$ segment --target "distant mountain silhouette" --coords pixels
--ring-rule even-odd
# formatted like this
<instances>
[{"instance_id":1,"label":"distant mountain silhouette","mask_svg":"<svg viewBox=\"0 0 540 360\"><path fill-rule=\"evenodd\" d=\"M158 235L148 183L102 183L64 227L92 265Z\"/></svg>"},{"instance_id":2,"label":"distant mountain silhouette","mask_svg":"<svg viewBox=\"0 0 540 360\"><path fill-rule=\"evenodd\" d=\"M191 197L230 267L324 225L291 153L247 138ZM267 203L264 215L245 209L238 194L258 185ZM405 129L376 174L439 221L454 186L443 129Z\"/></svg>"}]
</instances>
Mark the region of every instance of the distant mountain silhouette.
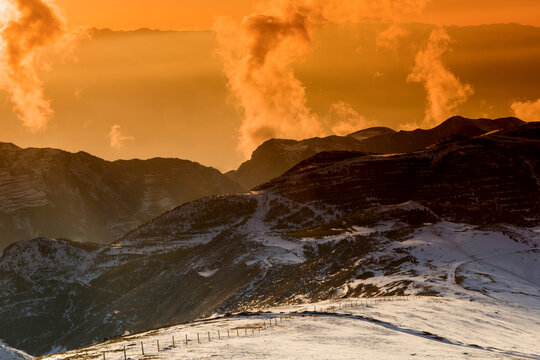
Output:
<instances>
[{"instance_id":1,"label":"distant mountain silhouette","mask_svg":"<svg viewBox=\"0 0 540 360\"><path fill-rule=\"evenodd\" d=\"M387 154L392 153L404 153L416 151L423 149L447 138L451 136L456 135L471 137L478 136L496 130L516 127L525 123L522 120L511 117L492 120L488 119L470 119L458 116L455 116L445 121L436 127L428 130L418 129L411 131L401 131L384 136L373 137L363 140L357 151Z\"/></svg>"},{"instance_id":2,"label":"distant mountain silhouette","mask_svg":"<svg viewBox=\"0 0 540 360\"><path fill-rule=\"evenodd\" d=\"M365 129L346 136L331 136L324 138L315 138L298 141L294 140L272 139L265 142L253 152L251 159L242 164L238 169L227 173L229 177L243 186L247 190L278 176L299 162L323 151L356 151L386 154L418 151L454 135L470 137L477 136L491 131L518 126L525 123L517 118L505 118L493 120L487 119L469 119L457 116L449 119L433 129L425 130L401 131L397 132L391 129L382 127Z\"/></svg>"},{"instance_id":3,"label":"distant mountain silhouette","mask_svg":"<svg viewBox=\"0 0 540 360\"><path fill-rule=\"evenodd\" d=\"M0 250L12 242L42 236L64 237L82 241L111 242L127 231L185 202L209 195L239 192L239 186L218 171L190 161L175 159L134 160L109 162L83 152L71 153L54 149L22 149L10 143L0 143Z\"/></svg>"}]
</instances>

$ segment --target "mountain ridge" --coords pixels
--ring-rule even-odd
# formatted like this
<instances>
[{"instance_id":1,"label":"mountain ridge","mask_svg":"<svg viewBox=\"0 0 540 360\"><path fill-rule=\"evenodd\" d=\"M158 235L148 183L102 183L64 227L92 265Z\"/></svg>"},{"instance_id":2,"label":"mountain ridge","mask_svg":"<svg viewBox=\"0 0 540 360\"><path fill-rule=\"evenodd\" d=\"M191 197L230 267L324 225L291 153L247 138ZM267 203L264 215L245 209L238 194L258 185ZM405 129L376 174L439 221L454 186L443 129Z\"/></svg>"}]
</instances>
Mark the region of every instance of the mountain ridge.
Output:
<instances>
[{"instance_id":1,"label":"mountain ridge","mask_svg":"<svg viewBox=\"0 0 540 360\"><path fill-rule=\"evenodd\" d=\"M141 226L110 245L80 245L61 240L41 239L16 243L0 259L0 282L5 290L0 295L0 317L5 325L0 330L0 336L16 347L38 355L60 347L69 349L128 332L135 332L210 315L264 306L348 297L413 294L438 294L448 283L453 262L434 269L431 262L447 252L456 253L452 240L464 244L498 242L494 248L528 256L526 264L533 264L537 256L540 206L540 124L528 123L515 130L502 130L477 137L452 139L416 153L393 155L377 155L354 152L324 152L297 165L281 176L247 194L212 196L186 203ZM460 271L457 275L471 277L464 287L452 283L450 289L461 293L483 288L472 273ZM489 246L474 249L473 258L480 257ZM529 294L533 283L524 281L520 286ZM520 268L524 280L532 274ZM506 289L509 285L502 278L497 280ZM67 264L58 270L58 262ZM508 296L524 296L510 292ZM502 296L491 291L490 296Z\"/></svg>"},{"instance_id":2,"label":"mountain ridge","mask_svg":"<svg viewBox=\"0 0 540 360\"><path fill-rule=\"evenodd\" d=\"M158 158L108 161L85 152L74 153L52 148L22 148L10 143L0 143L0 180L0 228L3 232L0 242L0 248L14 241L40 236L66 237L81 240L113 241L130 229L184 202L208 195L239 192L240 187L217 170L191 161L171 158Z\"/></svg>"},{"instance_id":3,"label":"mountain ridge","mask_svg":"<svg viewBox=\"0 0 540 360\"><path fill-rule=\"evenodd\" d=\"M339 151L344 150L386 154L418 151L454 135L472 137L503 128L512 128L524 124L522 120L513 117L494 119L470 119L455 115L432 129L418 129L410 131L402 130L398 132L391 129L382 127L365 129L345 136L330 136L323 138L314 138L302 140L276 139L271 139L265 142L254 151L250 160L245 161L237 170L231 171L225 174L248 190L278 176L295 164L323 151ZM361 138L358 137L363 132L369 135Z\"/></svg>"}]
</instances>

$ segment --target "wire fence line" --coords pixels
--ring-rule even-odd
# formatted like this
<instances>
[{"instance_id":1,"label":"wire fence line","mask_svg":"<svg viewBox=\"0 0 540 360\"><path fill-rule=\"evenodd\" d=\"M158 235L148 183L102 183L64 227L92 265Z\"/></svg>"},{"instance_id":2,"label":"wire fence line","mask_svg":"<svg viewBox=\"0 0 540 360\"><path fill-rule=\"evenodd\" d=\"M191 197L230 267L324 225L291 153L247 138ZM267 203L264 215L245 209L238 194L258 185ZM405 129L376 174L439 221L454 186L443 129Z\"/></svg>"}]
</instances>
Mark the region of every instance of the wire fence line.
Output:
<instances>
[{"instance_id":1,"label":"wire fence line","mask_svg":"<svg viewBox=\"0 0 540 360\"><path fill-rule=\"evenodd\" d=\"M251 337L261 335L261 332L277 326L283 326L284 322L292 317L289 316L271 316L250 324L229 328L222 328L211 331L189 332L181 331L167 338L158 335L159 338L154 339L150 341L138 340L129 341L127 345L124 345L120 348L98 351L93 351L91 355L94 359L98 355L105 360L118 360L122 359L126 360L140 358L158 354L164 351L168 351L181 346L194 346L200 344L223 340L227 339Z\"/></svg>"},{"instance_id":2,"label":"wire fence line","mask_svg":"<svg viewBox=\"0 0 540 360\"><path fill-rule=\"evenodd\" d=\"M143 359L147 357L151 358L159 353L181 347L191 347L206 343L217 341L258 336L263 334L272 328L284 326L288 320L305 313L320 314L336 313L336 311L350 309L368 308L383 302L396 301L409 301L417 296L392 296L363 299L350 299L343 301L338 301L331 305L313 305L313 311L309 310L292 312L288 314L278 315L263 312L251 316L258 316L257 321L250 324L227 328L223 327L209 331L192 332L178 331L168 337L158 335L152 340L147 341L135 339L130 341L122 340L117 342L128 343L115 349L90 351L85 354L94 358L108 360L128 360ZM71 360L79 357L70 357ZM80 357L86 359L89 357Z\"/></svg>"}]
</instances>

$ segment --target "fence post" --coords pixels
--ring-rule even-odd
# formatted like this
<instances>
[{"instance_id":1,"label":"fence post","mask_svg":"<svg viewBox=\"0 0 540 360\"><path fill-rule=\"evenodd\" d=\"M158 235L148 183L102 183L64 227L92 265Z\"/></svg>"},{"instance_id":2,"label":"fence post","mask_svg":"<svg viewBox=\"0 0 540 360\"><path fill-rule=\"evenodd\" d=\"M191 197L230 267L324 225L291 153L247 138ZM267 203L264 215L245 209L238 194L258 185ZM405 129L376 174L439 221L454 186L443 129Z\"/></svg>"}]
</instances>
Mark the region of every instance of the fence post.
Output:
<instances>
[{"instance_id":1,"label":"fence post","mask_svg":"<svg viewBox=\"0 0 540 360\"><path fill-rule=\"evenodd\" d=\"M200 340L199 333L197 333L197 340L200 345Z\"/></svg>"},{"instance_id":2,"label":"fence post","mask_svg":"<svg viewBox=\"0 0 540 360\"><path fill-rule=\"evenodd\" d=\"M144 350L143 340L142 342L141 340L141 349L142 355L145 355Z\"/></svg>"},{"instance_id":3,"label":"fence post","mask_svg":"<svg viewBox=\"0 0 540 360\"><path fill-rule=\"evenodd\" d=\"M239 337L239 330L237 327L236 331L237 333L237 337Z\"/></svg>"},{"instance_id":4,"label":"fence post","mask_svg":"<svg viewBox=\"0 0 540 360\"><path fill-rule=\"evenodd\" d=\"M220 336L220 332L218 329L218 340L222 339L221 338Z\"/></svg>"},{"instance_id":5,"label":"fence post","mask_svg":"<svg viewBox=\"0 0 540 360\"><path fill-rule=\"evenodd\" d=\"M229 339L230 337L230 333L228 328L227 330L227 335Z\"/></svg>"},{"instance_id":6,"label":"fence post","mask_svg":"<svg viewBox=\"0 0 540 360\"><path fill-rule=\"evenodd\" d=\"M106 360L106 356L105 353L107 352L103 351L103 360Z\"/></svg>"},{"instance_id":7,"label":"fence post","mask_svg":"<svg viewBox=\"0 0 540 360\"><path fill-rule=\"evenodd\" d=\"M185 336L186 345L188 345L188 336L186 333Z\"/></svg>"},{"instance_id":8,"label":"fence post","mask_svg":"<svg viewBox=\"0 0 540 360\"><path fill-rule=\"evenodd\" d=\"M127 360L126 347L127 346L123 346L124 360Z\"/></svg>"},{"instance_id":9,"label":"fence post","mask_svg":"<svg viewBox=\"0 0 540 360\"><path fill-rule=\"evenodd\" d=\"M210 343L211 340L210 333L208 330L208 339Z\"/></svg>"},{"instance_id":10,"label":"fence post","mask_svg":"<svg viewBox=\"0 0 540 360\"><path fill-rule=\"evenodd\" d=\"M175 338L173 334L172 339L172 346L175 347L176 347L175 344Z\"/></svg>"},{"instance_id":11,"label":"fence post","mask_svg":"<svg viewBox=\"0 0 540 360\"><path fill-rule=\"evenodd\" d=\"M156 340L157 344L157 349L159 353L160 349L159 340Z\"/></svg>"}]
</instances>

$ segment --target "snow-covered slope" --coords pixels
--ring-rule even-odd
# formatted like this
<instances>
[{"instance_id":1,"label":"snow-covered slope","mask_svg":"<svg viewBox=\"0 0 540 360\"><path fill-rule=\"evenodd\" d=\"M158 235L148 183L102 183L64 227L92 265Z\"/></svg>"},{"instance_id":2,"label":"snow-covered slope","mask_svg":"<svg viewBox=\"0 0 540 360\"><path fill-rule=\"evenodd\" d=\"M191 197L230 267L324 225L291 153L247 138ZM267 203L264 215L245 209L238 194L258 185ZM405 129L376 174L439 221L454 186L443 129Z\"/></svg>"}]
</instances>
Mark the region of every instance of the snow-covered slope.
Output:
<instances>
[{"instance_id":1,"label":"snow-covered slope","mask_svg":"<svg viewBox=\"0 0 540 360\"><path fill-rule=\"evenodd\" d=\"M235 223L236 233L226 234L231 229L223 229L214 236L204 235L205 241L189 245L184 236L168 238L169 246L160 249L150 246L152 239L139 234L141 240L132 246L129 238L111 246L74 250L73 244L43 239L36 243L37 248L16 252L11 247L0 264L1 287L6 290L1 299L0 315L9 327L0 330L12 345L34 350L37 354L63 348L71 348L129 331L134 332L216 313L245 310L276 304L312 303L327 299L345 299L362 296L401 295L433 295L453 298L496 301L502 306L522 306L529 309L540 309L538 275L540 259L540 237L537 228L519 228L508 224L496 227L476 226L437 220L421 206L413 203L381 209L376 223L367 224L365 220L333 227L326 233L306 230L286 236L268 227L263 220L267 214L259 209L240 225ZM404 221L407 217L431 221L414 226ZM65 263L64 267L58 268L56 263ZM20 326L28 322L33 328ZM20 243L26 247L32 243Z\"/></svg>"},{"instance_id":2,"label":"snow-covered slope","mask_svg":"<svg viewBox=\"0 0 540 360\"><path fill-rule=\"evenodd\" d=\"M61 354L47 356L42 359L58 360L79 357L86 359L124 359L124 350L127 358L179 359L183 358L198 359L373 359L435 358L440 359L540 359L540 348L537 337L540 327L540 308L532 309L521 306L503 304L490 300L476 298L472 299L420 297L393 297L389 298L349 298L345 301L330 301L294 306L270 308L228 317L216 317L196 322L173 326L113 339L103 343Z\"/></svg>"},{"instance_id":3,"label":"snow-covered slope","mask_svg":"<svg viewBox=\"0 0 540 360\"><path fill-rule=\"evenodd\" d=\"M392 156L368 156L355 153L326 153L302 163L279 178L249 194L211 197L185 204L136 229L111 245L83 245L61 240L40 239L8 247L0 261L0 299L0 336L11 345L37 355L60 349L71 349L106 338L218 314L269 306L298 304L361 297L408 295L432 295L461 300L495 301L502 306L522 306L527 309L538 309L538 281L540 206L540 126L528 123L517 131L491 134L477 138L443 143L418 153Z\"/></svg>"},{"instance_id":4,"label":"snow-covered slope","mask_svg":"<svg viewBox=\"0 0 540 360\"><path fill-rule=\"evenodd\" d=\"M0 339L0 360L28 360L34 358L24 352L10 347L4 344L3 345Z\"/></svg>"}]
</instances>

